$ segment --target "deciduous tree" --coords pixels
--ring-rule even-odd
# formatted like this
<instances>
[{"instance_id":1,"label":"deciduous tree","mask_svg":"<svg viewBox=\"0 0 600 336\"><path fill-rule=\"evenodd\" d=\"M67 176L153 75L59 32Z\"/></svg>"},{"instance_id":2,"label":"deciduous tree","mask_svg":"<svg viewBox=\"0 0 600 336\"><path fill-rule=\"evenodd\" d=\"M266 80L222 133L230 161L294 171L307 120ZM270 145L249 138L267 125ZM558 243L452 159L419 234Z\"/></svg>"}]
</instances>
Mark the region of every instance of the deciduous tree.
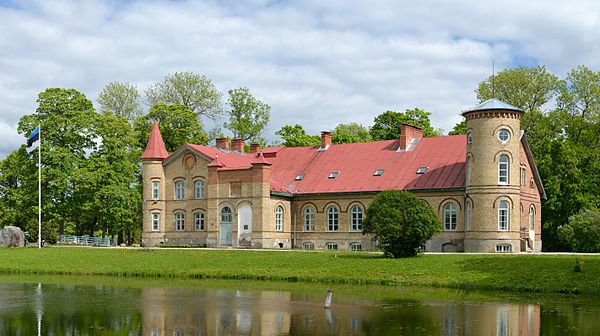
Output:
<instances>
[{"instance_id":1,"label":"deciduous tree","mask_svg":"<svg viewBox=\"0 0 600 336\"><path fill-rule=\"evenodd\" d=\"M371 137L368 130L360 124L356 123L350 123L348 124L338 124L332 132L332 142L335 144L351 143L362 142L366 142L371 141Z\"/></svg>"},{"instance_id":2,"label":"deciduous tree","mask_svg":"<svg viewBox=\"0 0 600 336\"><path fill-rule=\"evenodd\" d=\"M389 140L398 139L400 135L400 129L402 124L409 124L418 127L422 129L424 137L428 137L440 135L440 133L431 126L429 116L430 118L431 113L418 108L413 109L408 109L403 112L387 111L375 117L373 126L371 127L369 132L373 140Z\"/></svg>"},{"instance_id":3,"label":"deciduous tree","mask_svg":"<svg viewBox=\"0 0 600 336\"><path fill-rule=\"evenodd\" d=\"M234 138L239 138L245 140L256 139L264 129L270 119L270 106L254 97L248 88L243 87L238 89L229 90L229 98L228 103L231 109L227 112L229 115L229 122L223 125L234 133Z\"/></svg>"},{"instance_id":4,"label":"deciduous tree","mask_svg":"<svg viewBox=\"0 0 600 336\"><path fill-rule=\"evenodd\" d=\"M282 145L288 147L317 146L321 144L320 136L307 135L305 131L301 125L297 124L293 126L289 125L285 125L279 130L275 133L283 139Z\"/></svg>"},{"instance_id":5,"label":"deciduous tree","mask_svg":"<svg viewBox=\"0 0 600 336\"><path fill-rule=\"evenodd\" d=\"M101 112L110 114L116 116L120 116L125 118L131 123L142 114L142 110L140 102L140 96L135 86L128 83L123 83L116 81L110 83L101 91L97 100Z\"/></svg>"}]
</instances>

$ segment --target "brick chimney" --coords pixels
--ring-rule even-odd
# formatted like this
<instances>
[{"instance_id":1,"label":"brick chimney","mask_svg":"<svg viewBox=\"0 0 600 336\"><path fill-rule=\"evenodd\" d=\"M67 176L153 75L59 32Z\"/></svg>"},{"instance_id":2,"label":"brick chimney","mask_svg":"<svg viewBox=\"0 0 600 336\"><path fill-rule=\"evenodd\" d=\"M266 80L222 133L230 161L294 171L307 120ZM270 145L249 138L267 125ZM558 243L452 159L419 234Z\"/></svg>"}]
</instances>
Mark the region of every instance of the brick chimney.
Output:
<instances>
[{"instance_id":1,"label":"brick chimney","mask_svg":"<svg viewBox=\"0 0 600 336\"><path fill-rule=\"evenodd\" d=\"M321 134L321 148L322 150L326 150L332 143L332 136L330 131L322 131Z\"/></svg>"},{"instance_id":2,"label":"brick chimney","mask_svg":"<svg viewBox=\"0 0 600 336\"><path fill-rule=\"evenodd\" d=\"M260 144L256 143L251 143L250 146L250 153L258 153L260 150Z\"/></svg>"},{"instance_id":3,"label":"brick chimney","mask_svg":"<svg viewBox=\"0 0 600 336\"><path fill-rule=\"evenodd\" d=\"M216 141L216 148L219 149L229 149L229 139L227 138L217 138Z\"/></svg>"},{"instance_id":4,"label":"brick chimney","mask_svg":"<svg viewBox=\"0 0 600 336\"><path fill-rule=\"evenodd\" d=\"M242 139L233 139L231 143L231 150L236 151L240 153L243 153L244 151L244 140Z\"/></svg>"},{"instance_id":5,"label":"brick chimney","mask_svg":"<svg viewBox=\"0 0 600 336\"><path fill-rule=\"evenodd\" d=\"M399 146L398 151L406 151L412 140L416 138L421 139L423 136L423 132L420 128L407 124L401 124L401 130L399 140Z\"/></svg>"}]
</instances>

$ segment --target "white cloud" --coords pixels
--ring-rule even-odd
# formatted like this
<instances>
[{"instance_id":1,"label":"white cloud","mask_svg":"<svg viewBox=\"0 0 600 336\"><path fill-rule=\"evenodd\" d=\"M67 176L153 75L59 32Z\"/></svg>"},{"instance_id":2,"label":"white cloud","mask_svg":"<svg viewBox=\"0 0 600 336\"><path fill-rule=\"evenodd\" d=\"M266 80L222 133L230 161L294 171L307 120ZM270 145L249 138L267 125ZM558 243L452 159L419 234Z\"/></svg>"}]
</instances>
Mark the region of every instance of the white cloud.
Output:
<instances>
[{"instance_id":1,"label":"white cloud","mask_svg":"<svg viewBox=\"0 0 600 336\"><path fill-rule=\"evenodd\" d=\"M140 91L167 74L177 71L193 71L207 76L224 92L232 88L247 86L260 98L272 106L272 118L266 136L276 140L274 132L285 124L301 124L311 133L334 128L337 123L356 121L368 126L376 115L385 111L419 107L432 112L433 125L449 130L460 118L459 111L475 103L476 84L490 74L492 60L498 69L521 65L544 64L559 76L582 63L597 71L600 65L599 5L593 1L580 1L568 4L558 1L461 1L457 2L403 1L309 1L297 2L256 0L248 2L186 1L44 1L14 2L10 7L0 7L0 138L0 158L17 148L24 138L15 131L18 119L35 111L37 94L49 87L75 88L95 100L99 91L109 82L117 80L136 84Z\"/></svg>"}]
</instances>

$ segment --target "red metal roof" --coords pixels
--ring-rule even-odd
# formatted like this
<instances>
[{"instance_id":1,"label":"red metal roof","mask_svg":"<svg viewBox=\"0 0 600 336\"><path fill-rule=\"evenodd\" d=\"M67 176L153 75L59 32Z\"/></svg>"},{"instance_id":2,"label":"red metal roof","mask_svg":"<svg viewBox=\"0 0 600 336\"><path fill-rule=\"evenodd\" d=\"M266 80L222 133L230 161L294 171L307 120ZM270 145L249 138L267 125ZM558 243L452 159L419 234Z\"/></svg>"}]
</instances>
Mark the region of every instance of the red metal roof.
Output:
<instances>
[{"instance_id":1,"label":"red metal roof","mask_svg":"<svg viewBox=\"0 0 600 336\"><path fill-rule=\"evenodd\" d=\"M142 154L141 159L164 159L169 156L164 144L157 122L155 121L148 140L144 153Z\"/></svg>"},{"instance_id":2,"label":"red metal roof","mask_svg":"<svg viewBox=\"0 0 600 336\"><path fill-rule=\"evenodd\" d=\"M186 145L213 160L210 166L217 166L219 170L250 169L253 163L271 164L271 191L278 192L300 194L379 191L390 189L416 190L464 188L465 182L466 135L456 135L422 138L411 151L397 152L399 141L395 140L333 145L329 146L327 150L319 150L319 146L313 147L271 147L263 149L262 154L246 154L204 146L190 144ZM427 167L425 174L416 174L419 167ZM382 176L373 176L376 170L383 170ZM330 172L339 172L336 178L329 178ZM304 174L301 180L295 180L300 173Z\"/></svg>"}]
</instances>

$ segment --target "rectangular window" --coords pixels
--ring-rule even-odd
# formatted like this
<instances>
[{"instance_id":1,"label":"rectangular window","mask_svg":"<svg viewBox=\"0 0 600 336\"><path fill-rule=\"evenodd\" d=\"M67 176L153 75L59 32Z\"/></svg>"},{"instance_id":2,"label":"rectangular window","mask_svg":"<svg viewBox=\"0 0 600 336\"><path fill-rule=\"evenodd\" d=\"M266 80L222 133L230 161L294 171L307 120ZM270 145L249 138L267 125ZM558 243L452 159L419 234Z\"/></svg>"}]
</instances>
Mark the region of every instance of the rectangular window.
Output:
<instances>
[{"instance_id":1,"label":"rectangular window","mask_svg":"<svg viewBox=\"0 0 600 336\"><path fill-rule=\"evenodd\" d=\"M351 210L351 231L358 231L356 232L362 231L362 227L363 217L362 210L363 209L358 206L354 206Z\"/></svg>"},{"instance_id":2,"label":"rectangular window","mask_svg":"<svg viewBox=\"0 0 600 336\"><path fill-rule=\"evenodd\" d=\"M195 184L195 199L204 199L204 181L196 181Z\"/></svg>"},{"instance_id":3,"label":"rectangular window","mask_svg":"<svg viewBox=\"0 0 600 336\"><path fill-rule=\"evenodd\" d=\"M355 252L358 251L362 251L362 244L358 243L354 243L350 244L350 250Z\"/></svg>"},{"instance_id":4,"label":"rectangular window","mask_svg":"<svg viewBox=\"0 0 600 336\"><path fill-rule=\"evenodd\" d=\"M205 227L205 222L204 213L198 212L199 213L195 213L195 230L198 231L204 231Z\"/></svg>"},{"instance_id":5,"label":"rectangular window","mask_svg":"<svg viewBox=\"0 0 600 336\"><path fill-rule=\"evenodd\" d=\"M328 216L328 231L338 231L338 216L337 209L334 210L336 211L329 211Z\"/></svg>"},{"instance_id":6,"label":"rectangular window","mask_svg":"<svg viewBox=\"0 0 600 336\"><path fill-rule=\"evenodd\" d=\"M314 209L309 207L305 209L304 216L304 231L314 231L315 229L314 222L315 218L315 214Z\"/></svg>"},{"instance_id":7,"label":"rectangular window","mask_svg":"<svg viewBox=\"0 0 600 336\"><path fill-rule=\"evenodd\" d=\"M177 181L175 184L175 199L178 200L183 200L184 198L184 182L182 181Z\"/></svg>"},{"instance_id":8,"label":"rectangular window","mask_svg":"<svg viewBox=\"0 0 600 336\"><path fill-rule=\"evenodd\" d=\"M176 216L176 223L175 227L176 231L184 231L185 223L185 218L183 213L177 213Z\"/></svg>"},{"instance_id":9,"label":"rectangular window","mask_svg":"<svg viewBox=\"0 0 600 336\"><path fill-rule=\"evenodd\" d=\"M276 209L275 216L275 230L279 232L283 231L283 208L280 206L279 205Z\"/></svg>"},{"instance_id":10,"label":"rectangular window","mask_svg":"<svg viewBox=\"0 0 600 336\"><path fill-rule=\"evenodd\" d=\"M303 249L306 250L314 250L314 243L310 242L306 242L304 243L303 244Z\"/></svg>"},{"instance_id":11,"label":"rectangular window","mask_svg":"<svg viewBox=\"0 0 600 336\"><path fill-rule=\"evenodd\" d=\"M508 229L508 209L500 209L499 212L499 230L502 231L507 231Z\"/></svg>"},{"instance_id":12,"label":"rectangular window","mask_svg":"<svg viewBox=\"0 0 600 336\"><path fill-rule=\"evenodd\" d=\"M152 231L159 231L160 229L160 213L152 213Z\"/></svg>"},{"instance_id":13,"label":"rectangular window","mask_svg":"<svg viewBox=\"0 0 600 336\"><path fill-rule=\"evenodd\" d=\"M511 252L511 245L507 244L499 244L497 245L496 246L496 252L504 253Z\"/></svg>"},{"instance_id":14,"label":"rectangular window","mask_svg":"<svg viewBox=\"0 0 600 336\"><path fill-rule=\"evenodd\" d=\"M338 249L338 245L335 243L327 243L326 246L327 250L336 250Z\"/></svg>"},{"instance_id":15,"label":"rectangular window","mask_svg":"<svg viewBox=\"0 0 600 336\"><path fill-rule=\"evenodd\" d=\"M159 200L160 198L160 182L158 181L152 181L152 200Z\"/></svg>"},{"instance_id":16,"label":"rectangular window","mask_svg":"<svg viewBox=\"0 0 600 336\"><path fill-rule=\"evenodd\" d=\"M525 167L521 167L520 170L520 184L521 186L525 186L526 184L526 169Z\"/></svg>"}]
</instances>

